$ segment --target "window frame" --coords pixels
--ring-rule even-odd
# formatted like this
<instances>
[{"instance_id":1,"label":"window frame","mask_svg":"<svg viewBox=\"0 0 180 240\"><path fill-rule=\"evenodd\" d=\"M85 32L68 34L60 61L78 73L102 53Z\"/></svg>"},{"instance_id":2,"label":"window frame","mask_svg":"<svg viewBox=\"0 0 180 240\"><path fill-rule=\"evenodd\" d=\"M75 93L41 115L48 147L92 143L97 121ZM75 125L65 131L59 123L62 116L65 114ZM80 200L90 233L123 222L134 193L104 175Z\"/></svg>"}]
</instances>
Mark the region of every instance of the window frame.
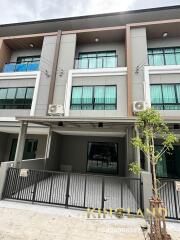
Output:
<instances>
[{"instance_id":1,"label":"window frame","mask_svg":"<svg viewBox=\"0 0 180 240\"><path fill-rule=\"evenodd\" d=\"M117 50L108 50L106 51L96 51L88 52L90 51L86 52L79 52L78 54L78 58L76 58L77 62L77 63L76 65L75 63L75 68L79 68L79 63L80 60L85 59L87 60L87 69L92 69L103 68L110 68L108 67L106 65L107 63L105 62L104 64L103 58L108 59L110 57L114 57L115 59L115 66L116 68L118 65L118 57L116 51ZM95 66L94 68L90 68L90 63L89 59L95 59ZM98 59L102 59L102 67L98 67ZM87 55L89 54L94 54L95 56L93 57L89 56L83 57L83 55ZM114 55L110 56L106 55L109 53L111 53ZM98 56L98 54L104 54L104 56L102 55L103 56ZM86 69L84 68L80 68L81 69ZM109 67L111 68L115 68L113 67ZM78 67L76 67L77 64Z\"/></svg>"},{"instance_id":2,"label":"window frame","mask_svg":"<svg viewBox=\"0 0 180 240\"><path fill-rule=\"evenodd\" d=\"M117 110L117 85L75 85L77 86L72 86L71 91L71 97L70 106L70 110L99 110L97 111L102 110L113 110L111 111ZM106 99L105 97L106 87L115 87L116 94L115 95L115 104L114 104L105 103L105 99ZM92 87L92 104L83 104L82 101L83 91L83 87ZM77 88L75 87L81 87L82 89L81 99L81 103L79 104L73 104L72 102L73 88ZM104 87L104 103L95 103L95 87ZM88 105L86 106L91 105L92 105L92 109L83 109L83 105L84 106ZM103 105L104 107L103 109L95 109L95 106L98 106ZM105 107L107 106L111 106L113 105L114 107L114 109L106 109ZM78 109L73 109L72 106L80 106L80 108Z\"/></svg>"},{"instance_id":3,"label":"window frame","mask_svg":"<svg viewBox=\"0 0 180 240\"><path fill-rule=\"evenodd\" d=\"M31 98L26 98L28 89L32 89L34 90L34 87L7 87L5 88L0 88L0 90L5 89L7 90L5 97L2 99L0 99L0 100L4 102L0 103L0 109L31 109L32 101L33 99L33 95L30 102L25 101L30 99ZM12 103L8 103L8 99L9 101L10 99L11 98L7 98L9 88L10 89L15 89L15 94L14 98L11 99L12 101ZM22 98L15 98L17 97L18 89L25 89L25 97L21 99ZM23 102L22 104L16 102L16 100L19 100L17 99L21 100L20 99L24 101ZM34 95L34 91L33 92Z\"/></svg>"},{"instance_id":4,"label":"window frame","mask_svg":"<svg viewBox=\"0 0 180 240\"><path fill-rule=\"evenodd\" d=\"M180 50L178 51L175 50L178 48L180 49L180 47L178 46L174 46L176 47L163 47L157 48L159 47L153 48L148 48L147 52L148 50L148 64L148 65L153 66L159 66L170 65L180 65L180 63L178 64L177 61L176 53L180 53ZM154 64L154 56L157 55L153 53L155 50L161 50L163 51L162 56L163 54L163 65L158 65ZM173 49L173 53L175 58L175 64L167 64L166 59L166 57L164 57L168 54L173 54L171 53L165 53L166 49L167 50L169 49ZM153 56L153 65L150 65L149 62L150 64L149 56ZM150 54L149 51L152 51L152 54L151 52Z\"/></svg>"},{"instance_id":5,"label":"window frame","mask_svg":"<svg viewBox=\"0 0 180 240\"><path fill-rule=\"evenodd\" d=\"M18 56L16 60L17 65L18 64L29 63L35 62L39 62L40 60L41 55L30 55L26 56ZM33 60L25 61L21 61L24 59L26 58L29 59L27 58L31 59L30 58ZM39 58L39 60L34 60L34 58Z\"/></svg>"},{"instance_id":6,"label":"window frame","mask_svg":"<svg viewBox=\"0 0 180 240\"><path fill-rule=\"evenodd\" d=\"M179 106L180 108L180 99L178 102L177 86L177 85L180 86L180 83L160 83L156 84L152 83L154 84L150 84L150 89L152 85L153 86L160 86L161 88L162 103L152 103L152 99L151 101L151 105L152 107L155 106L160 106L163 108L161 109L156 109L159 110L179 110L177 109L166 109L166 106ZM164 101L163 90L163 85L170 85L174 87L175 99L176 102L174 103L169 103Z\"/></svg>"}]
</instances>

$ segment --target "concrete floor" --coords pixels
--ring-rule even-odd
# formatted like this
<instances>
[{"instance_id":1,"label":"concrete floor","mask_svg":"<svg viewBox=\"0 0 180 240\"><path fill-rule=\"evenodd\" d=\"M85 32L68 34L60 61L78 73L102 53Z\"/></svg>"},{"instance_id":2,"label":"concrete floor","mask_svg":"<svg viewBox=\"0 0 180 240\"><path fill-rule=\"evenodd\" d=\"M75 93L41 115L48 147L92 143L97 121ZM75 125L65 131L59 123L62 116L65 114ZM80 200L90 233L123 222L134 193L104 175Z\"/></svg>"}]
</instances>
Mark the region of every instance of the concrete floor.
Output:
<instances>
[{"instance_id":1,"label":"concrete floor","mask_svg":"<svg viewBox=\"0 0 180 240\"><path fill-rule=\"evenodd\" d=\"M143 240L144 238L140 227L144 222L144 220L139 218L130 218L124 217L121 219L107 217L106 219L97 219L92 218L88 219L85 211L71 209L67 209L51 206L45 206L34 204L17 202L7 201L0 201L0 240L67 240L69 239L74 240L120 240L126 239L127 240ZM174 240L180 240L180 223L176 223L168 222L167 225L168 230Z\"/></svg>"},{"instance_id":2,"label":"concrete floor","mask_svg":"<svg viewBox=\"0 0 180 240\"><path fill-rule=\"evenodd\" d=\"M87 219L87 215L85 211L74 210L48 206L35 205L17 202L4 201L0 201L0 240L63 240L67 239L76 240L117 240L121 239L136 240L144 240L143 235L140 226L142 223L142 219L115 219L117 218L110 219L110 217L105 220L103 219Z\"/></svg>"}]
</instances>

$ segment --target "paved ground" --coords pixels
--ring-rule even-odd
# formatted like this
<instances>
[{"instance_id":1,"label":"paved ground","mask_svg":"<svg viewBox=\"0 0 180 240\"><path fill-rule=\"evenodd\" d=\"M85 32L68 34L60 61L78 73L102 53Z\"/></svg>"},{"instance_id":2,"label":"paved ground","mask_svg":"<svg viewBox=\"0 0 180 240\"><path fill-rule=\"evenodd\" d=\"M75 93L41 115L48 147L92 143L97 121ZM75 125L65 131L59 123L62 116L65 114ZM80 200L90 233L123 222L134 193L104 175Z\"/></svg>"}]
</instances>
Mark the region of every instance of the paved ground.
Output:
<instances>
[{"instance_id":1,"label":"paved ground","mask_svg":"<svg viewBox=\"0 0 180 240\"><path fill-rule=\"evenodd\" d=\"M72 209L66 209L58 207L35 205L17 202L7 201L0 201L0 240L70 240L93 240L117 240L121 239L134 240L139 240L144 239L140 226L143 224L144 220L136 218L126 218L120 219L112 218L114 219L107 218L106 220L100 219L87 219L86 212ZM180 223L168 223L168 227L174 239L176 240L180 239Z\"/></svg>"}]
</instances>

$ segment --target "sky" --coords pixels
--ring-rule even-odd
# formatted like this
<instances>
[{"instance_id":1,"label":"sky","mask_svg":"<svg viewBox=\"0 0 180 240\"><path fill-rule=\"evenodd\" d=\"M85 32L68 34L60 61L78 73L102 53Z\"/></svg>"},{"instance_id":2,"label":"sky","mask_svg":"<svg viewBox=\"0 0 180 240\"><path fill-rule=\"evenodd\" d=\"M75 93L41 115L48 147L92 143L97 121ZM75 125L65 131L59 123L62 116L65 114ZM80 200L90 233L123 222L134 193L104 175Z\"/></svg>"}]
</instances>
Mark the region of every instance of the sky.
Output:
<instances>
[{"instance_id":1,"label":"sky","mask_svg":"<svg viewBox=\"0 0 180 240\"><path fill-rule=\"evenodd\" d=\"M1 24L30 21L57 18L94 14L112 12L118 12L128 10L140 9L147 8L160 7L165 6L180 5L180 0L0 0L1 11L0 18L0 24Z\"/></svg>"}]
</instances>

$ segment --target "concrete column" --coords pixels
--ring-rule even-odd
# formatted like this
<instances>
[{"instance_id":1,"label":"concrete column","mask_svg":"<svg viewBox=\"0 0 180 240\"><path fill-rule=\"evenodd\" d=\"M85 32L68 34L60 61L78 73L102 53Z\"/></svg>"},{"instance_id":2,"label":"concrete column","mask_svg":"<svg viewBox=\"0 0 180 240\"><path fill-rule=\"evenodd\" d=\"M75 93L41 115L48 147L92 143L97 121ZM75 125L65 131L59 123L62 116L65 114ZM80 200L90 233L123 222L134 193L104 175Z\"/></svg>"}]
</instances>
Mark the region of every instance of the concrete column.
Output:
<instances>
[{"instance_id":1,"label":"concrete column","mask_svg":"<svg viewBox=\"0 0 180 240\"><path fill-rule=\"evenodd\" d=\"M146 28L141 27L143 28L132 28L131 31L131 63L132 67L131 71L132 77L132 101L143 101L145 100L144 87L144 66L147 65L148 61L147 47L147 43Z\"/></svg>"},{"instance_id":2,"label":"concrete column","mask_svg":"<svg viewBox=\"0 0 180 240\"><path fill-rule=\"evenodd\" d=\"M143 184L142 189L142 201L145 214L146 216L146 211L148 207L148 210L150 206L149 201L149 200L152 196L152 177L151 173L144 171L141 174L141 180Z\"/></svg>"},{"instance_id":3,"label":"concrete column","mask_svg":"<svg viewBox=\"0 0 180 240\"><path fill-rule=\"evenodd\" d=\"M134 175L129 171L129 164L134 161L134 148L131 142L132 137L134 137L133 134L133 127L129 127L127 130L126 137L126 154L127 158L126 169L126 176L130 176Z\"/></svg>"},{"instance_id":4,"label":"concrete column","mask_svg":"<svg viewBox=\"0 0 180 240\"><path fill-rule=\"evenodd\" d=\"M61 40L58 60L57 71L55 86L53 100L53 104L59 104L64 106L64 105L66 99L64 98L69 96L69 95L66 91L68 86L68 82L69 70L72 70L74 67L74 63L76 48L76 34L67 34L61 36ZM67 102L65 105L68 105Z\"/></svg>"},{"instance_id":5,"label":"concrete column","mask_svg":"<svg viewBox=\"0 0 180 240\"><path fill-rule=\"evenodd\" d=\"M134 149L135 161L138 162L139 166L141 166L140 159L140 149L138 147L134 147ZM139 137L139 132L136 126L134 128L135 137Z\"/></svg>"},{"instance_id":6,"label":"concrete column","mask_svg":"<svg viewBox=\"0 0 180 240\"><path fill-rule=\"evenodd\" d=\"M16 151L15 157L14 164L16 168L21 168L23 155L24 151L25 140L27 131L28 123L23 121L22 121L19 134L18 139Z\"/></svg>"},{"instance_id":7,"label":"concrete column","mask_svg":"<svg viewBox=\"0 0 180 240\"><path fill-rule=\"evenodd\" d=\"M49 132L48 133L46 145L45 156L44 166L44 170L46 170L46 165L49 158L50 150L51 143L52 137L52 129L53 128L49 127Z\"/></svg>"}]
</instances>

